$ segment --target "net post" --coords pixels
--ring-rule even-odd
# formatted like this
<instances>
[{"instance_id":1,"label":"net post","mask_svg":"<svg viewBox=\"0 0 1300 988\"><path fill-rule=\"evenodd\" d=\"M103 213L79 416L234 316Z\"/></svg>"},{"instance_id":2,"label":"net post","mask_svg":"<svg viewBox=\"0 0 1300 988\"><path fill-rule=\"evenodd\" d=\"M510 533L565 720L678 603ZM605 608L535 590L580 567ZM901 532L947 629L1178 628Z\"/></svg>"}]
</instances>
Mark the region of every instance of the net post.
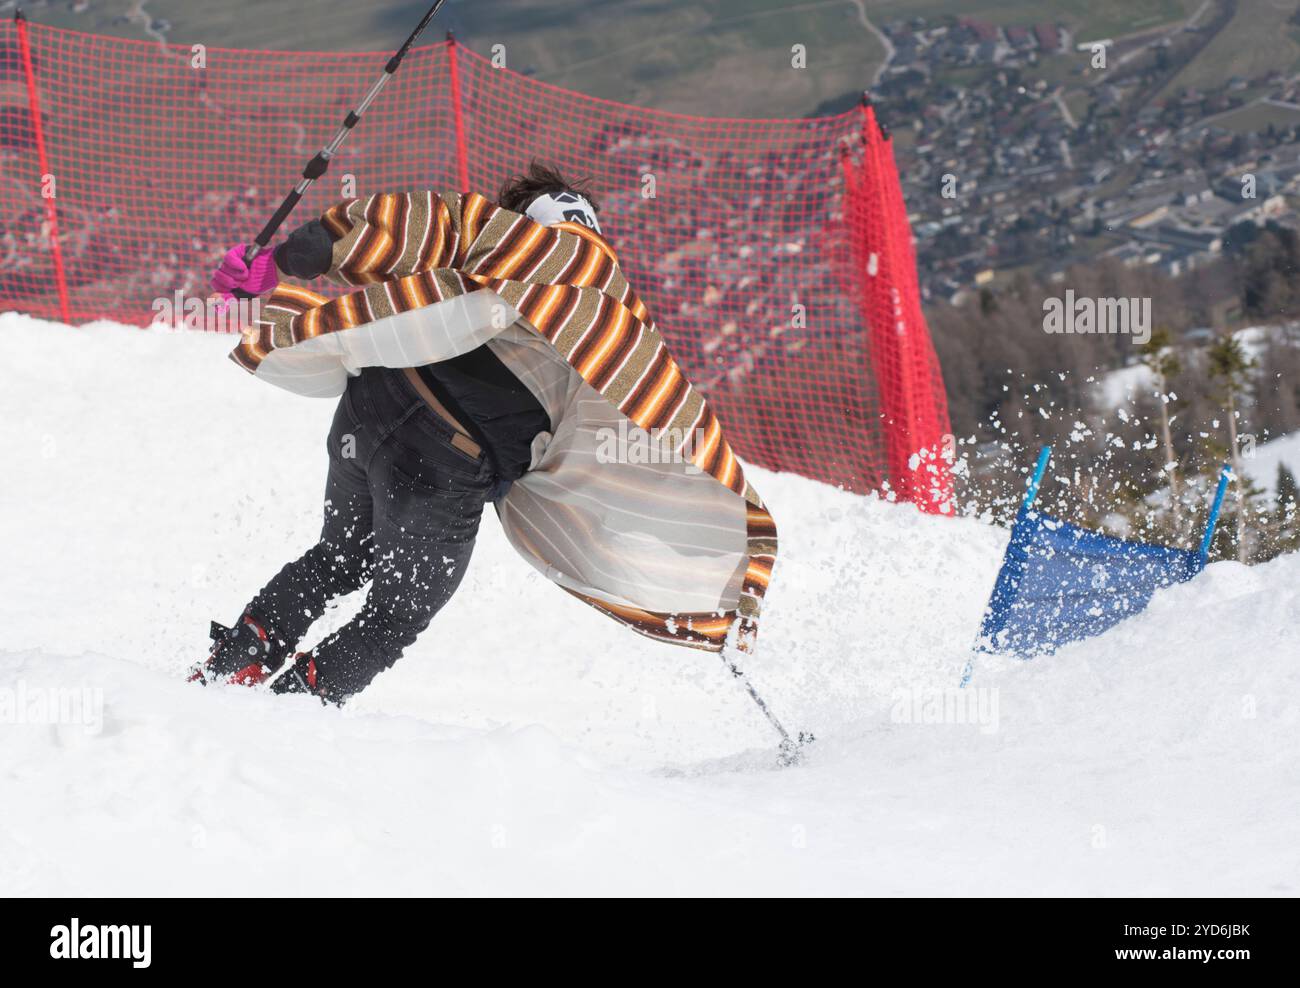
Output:
<instances>
[{"instance_id":1,"label":"net post","mask_svg":"<svg viewBox=\"0 0 1300 988\"><path fill-rule=\"evenodd\" d=\"M889 130L879 114L875 114L879 135L879 164L882 171L882 189L886 198L887 220L893 230L891 279L899 307L900 320L908 329L902 340L905 397L909 413L910 440L908 454L908 465L914 488L913 502L924 512L945 514L955 510L951 470L942 452L949 436L946 403L934 393L931 368L937 361L920 301L920 291L913 237ZM913 467L912 457L923 450L929 453L929 458Z\"/></svg>"},{"instance_id":2,"label":"net post","mask_svg":"<svg viewBox=\"0 0 1300 988\"><path fill-rule=\"evenodd\" d=\"M452 31L448 30L446 36L456 148L457 178L460 192L469 192L468 161L463 118L462 94L459 69L457 44Z\"/></svg>"},{"instance_id":3,"label":"net post","mask_svg":"<svg viewBox=\"0 0 1300 988\"><path fill-rule=\"evenodd\" d=\"M1202 568L1205 565L1212 540L1214 535L1228 483L1232 476L1231 464L1225 463L1221 470L1217 487L1199 549L1199 556Z\"/></svg>"},{"instance_id":4,"label":"net post","mask_svg":"<svg viewBox=\"0 0 1300 988\"><path fill-rule=\"evenodd\" d=\"M871 327L874 351L883 357L881 371L882 379L891 363L898 376L893 386L879 387L891 431L886 443L889 454L890 481L898 492L899 499L925 507L925 499L911 465L911 459L918 451L918 420L910 381L913 371L910 335L915 328L908 325L905 331L898 332L903 325L895 312L889 325ZM871 186L867 193L873 197L881 221L878 246L877 277L886 278L891 286L895 286L900 260L890 212L890 198L880 161L889 152L871 100L865 98L861 104L863 136L866 149L864 163L869 166ZM892 297L887 304L896 306L896 300Z\"/></svg>"},{"instance_id":5,"label":"net post","mask_svg":"<svg viewBox=\"0 0 1300 988\"><path fill-rule=\"evenodd\" d=\"M844 185L844 213L847 221L848 212L851 207L849 200L855 194L856 185L853 167L852 153L847 145L840 147L839 152L841 175Z\"/></svg>"},{"instance_id":6,"label":"net post","mask_svg":"<svg viewBox=\"0 0 1300 988\"><path fill-rule=\"evenodd\" d=\"M45 143L38 95L28 33L28 22L21 9L16 9L14 19L23 67L41 182L51 173ZM71 324L70 304L64 263L59 239L57 207L54 196L44 196L51 252L55 273L61 319L64 323Z\"/></svg>"}]
</instances>

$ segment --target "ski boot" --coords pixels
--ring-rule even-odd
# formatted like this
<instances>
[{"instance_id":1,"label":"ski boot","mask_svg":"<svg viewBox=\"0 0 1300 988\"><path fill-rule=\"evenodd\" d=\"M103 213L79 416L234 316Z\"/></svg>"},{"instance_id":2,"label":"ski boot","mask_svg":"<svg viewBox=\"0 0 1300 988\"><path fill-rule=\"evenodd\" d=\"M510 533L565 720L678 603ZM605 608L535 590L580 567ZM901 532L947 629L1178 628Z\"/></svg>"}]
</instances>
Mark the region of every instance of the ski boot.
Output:
<instances>
[{"instance_id":1,"label":"ski boot","mask_svg":"<svg viewBox=\"0 0 1300 988\"><path fill-rule=\"evenodd\" d=\"M210 634L213 644L206 661L192 668L189 681L205 685L210 681L225 681L235 685L254 686L265 681L284 661L291 652L288 644L278 639L253 617L245 612L234 627L228 628L214 621L211 625Z\"/></svg>"},{"instance_id":2,"label":"ski boot","mask_svg":"<svg viewBox=\"0 0 1300 988\"><path fill-rule=\"evenodd\" d=\"M271 683L271 692L278 694L310 694L319 697L323 704L341 705L346 697L331 690L318 674L314 658L311 653L300 653L295 655L291 665L286 671Z\"/></svg>"}]
</instances>

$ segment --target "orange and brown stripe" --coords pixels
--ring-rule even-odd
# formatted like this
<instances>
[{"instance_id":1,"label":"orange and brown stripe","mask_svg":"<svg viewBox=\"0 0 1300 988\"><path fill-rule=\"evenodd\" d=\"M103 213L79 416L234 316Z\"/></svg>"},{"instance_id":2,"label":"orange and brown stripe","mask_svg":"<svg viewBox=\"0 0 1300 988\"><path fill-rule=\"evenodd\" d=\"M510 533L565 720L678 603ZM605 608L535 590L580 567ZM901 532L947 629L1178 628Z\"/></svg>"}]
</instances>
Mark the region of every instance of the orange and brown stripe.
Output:
<instances>
[{"instance_id":1,"label":"orange and brown stripe","mask_svg":"<svg viewBox=\"0 0 1300 988\"><path fill-rule=\"evenodd\" d=\"M711 651L721 651L728 632L735 620L734 616L712 612L672 614L642 610L637 608L609 603L564 587L570 594L635 631L650 638Z\"/></svg>"},{"instance_id":2,"label":"orange and brown stripe","mask_svg":"<svg viewBox=\"0 0 1300 988\"><path fill-rule=\"evenodd\" d=\"M463 267L481 231L490 220L492 215L498 208L481 195L470 193L462 198L461 208L460 243L450 265L452 267Z\"/></svg>"},{"instance_id":3,"label":"orange and brown stripe","mask_svg":"<svg viewBox=\"0 0 1300 988\"><path fill-rule=\"evenodd\" d=\"M636 336L631 330L633 320L627 309L609 300L602 306L603 310L591 328L580 340L577 346L566 356L581 376L595 387L595 383L606 370L611 353L616 352L624 338Z\"/></svg>"}]
</instances>

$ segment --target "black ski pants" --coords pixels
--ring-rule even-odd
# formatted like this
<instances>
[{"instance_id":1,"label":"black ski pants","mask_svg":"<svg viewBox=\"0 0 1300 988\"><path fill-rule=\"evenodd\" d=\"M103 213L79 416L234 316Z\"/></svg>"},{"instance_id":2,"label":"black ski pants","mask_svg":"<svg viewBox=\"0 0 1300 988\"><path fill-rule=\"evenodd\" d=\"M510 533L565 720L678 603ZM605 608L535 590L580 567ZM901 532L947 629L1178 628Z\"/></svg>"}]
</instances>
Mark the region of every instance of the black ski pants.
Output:
<instances>
[{"instance_id":1,"label":"black ski pants","mask_svg":"<svg viewBox=\"0 0 1300 988\"><path fill-rule=\"evenodd\" d=\"M320 541L287 565L252 600L247 610L275 638L292 645L302 637L330 600L372 582L361 612L313 651L317 673L332 696L348 696L361 690L380 672L393 664L451 597L462 580L473 549L484 505L498 486L490 455L471 456L452 444L453 429L422 400L399 371L369 367L350 382L336 409L328 439L329 466Z\"/></svg>"}]
</instances>

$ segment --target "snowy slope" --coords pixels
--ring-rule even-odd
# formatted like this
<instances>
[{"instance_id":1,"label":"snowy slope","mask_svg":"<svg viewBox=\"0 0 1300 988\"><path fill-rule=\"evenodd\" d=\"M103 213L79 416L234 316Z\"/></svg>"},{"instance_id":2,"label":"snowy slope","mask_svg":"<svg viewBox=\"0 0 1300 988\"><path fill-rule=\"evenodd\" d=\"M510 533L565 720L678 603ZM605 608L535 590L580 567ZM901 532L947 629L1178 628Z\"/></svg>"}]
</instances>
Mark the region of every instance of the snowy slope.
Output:
<instances>
[{"instance_id":1,"label":"snowy slope","mask_svg":"<svg viewBox=\"0 0 1300 988\"><path fill-rule=\"evenodd\" d=\"M1300 691L1300 556L1249 570L1227 562L1158 597L1146 614L1043 662L980 661L970 697L983 723L933 723L912 715L957 681L1005 545L1005 532L967 520L939 519L788 476L753 472L781 527L782 553L751 675L786 720L821 736L805 767L771 771L771 733L713 656L643 641L553 588L512 555L489 516L465 585L423 639L347 711L324 710L310 700L184 685L178 673L205 650L207 621L231 619L260 583L315 538L330 404L300 399L254 381L223 359L231 339L97 326L74 330L5 313L0 319L0 426L8 458L0 489L0 738L0 894L462 893L1293 894L1300 890L1296 738ZM17 706L52 698L86 703L63 723L15 723Z\"/></svg>"},{"instance_id":2,"label":"snowy slope","mask_svg":"<svg viewBox=\"0 0 1300 988\"><path fill-rule=\"evenodd\" d=\"M1296 476L1300 478L1300 432L1294 432L1255 446L1252 455L1243 458L1242 464L1243 470L1255 483L1258 487L1272 497L1276 494L1276 484L1279 464L1287 466Z\"/></svg>"}]
</instances>

